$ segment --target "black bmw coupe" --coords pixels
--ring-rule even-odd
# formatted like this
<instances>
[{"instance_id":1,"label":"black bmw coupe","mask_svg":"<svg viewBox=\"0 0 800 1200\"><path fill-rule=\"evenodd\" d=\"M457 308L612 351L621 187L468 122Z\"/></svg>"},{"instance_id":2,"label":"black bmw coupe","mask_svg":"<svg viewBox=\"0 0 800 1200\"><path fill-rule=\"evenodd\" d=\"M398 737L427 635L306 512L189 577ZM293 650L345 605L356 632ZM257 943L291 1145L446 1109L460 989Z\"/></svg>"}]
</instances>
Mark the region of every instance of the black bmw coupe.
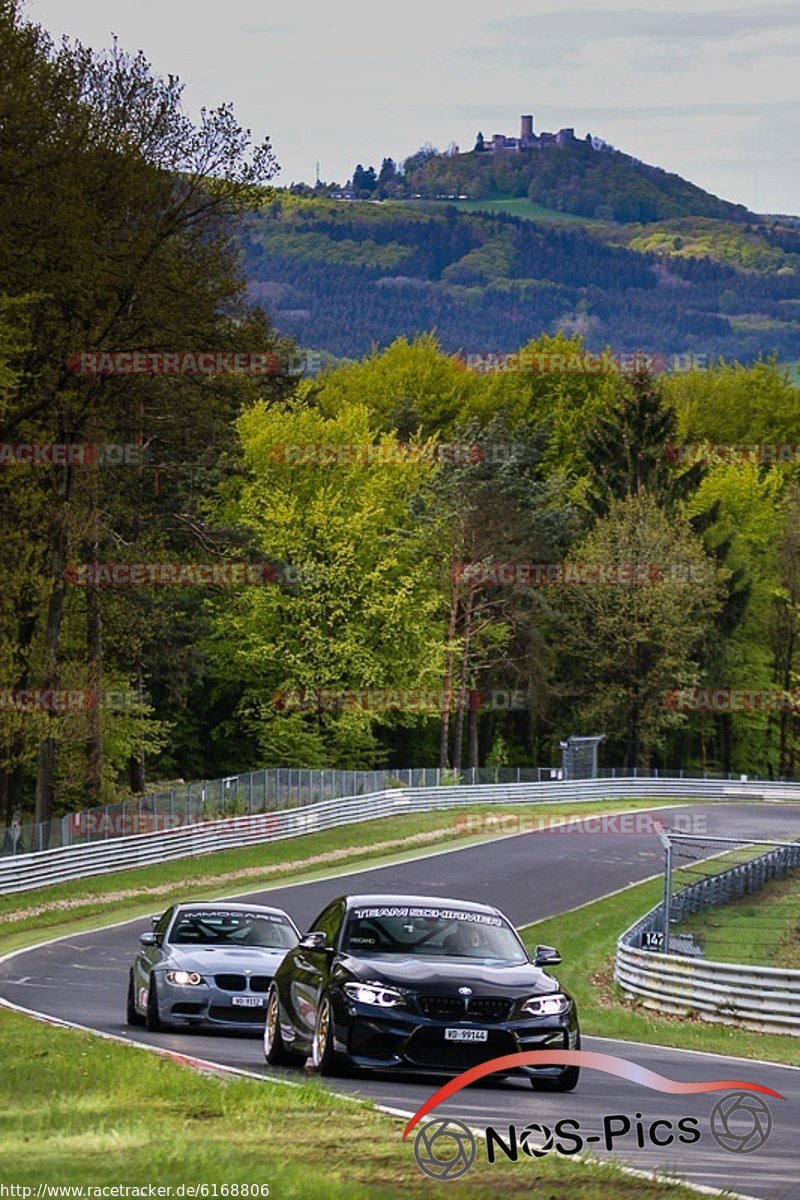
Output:
<instances>
[{"instance_id":1,"label":"black bmw coupe","mask_svg":"<svg viewBox=\"0 0 800 1200\"><path fill-rule=\"evenodd\" d=\"M345 1074L354 1068L454 1074L489 1059L522 1051L578 1048L581 1040L575 1003L548 970L562 961L554 948L539 945L532 960L511 923L498 909L472 902L431 897L377 894L339 897L328 905L278 967L267 998L265 1053L269 1064L302 1065L310 1055L314 1068L323 1075ZM578 1067L518 1068L537 1089L571 1091L578 1083Z\"/></svg>"}]
</instances>

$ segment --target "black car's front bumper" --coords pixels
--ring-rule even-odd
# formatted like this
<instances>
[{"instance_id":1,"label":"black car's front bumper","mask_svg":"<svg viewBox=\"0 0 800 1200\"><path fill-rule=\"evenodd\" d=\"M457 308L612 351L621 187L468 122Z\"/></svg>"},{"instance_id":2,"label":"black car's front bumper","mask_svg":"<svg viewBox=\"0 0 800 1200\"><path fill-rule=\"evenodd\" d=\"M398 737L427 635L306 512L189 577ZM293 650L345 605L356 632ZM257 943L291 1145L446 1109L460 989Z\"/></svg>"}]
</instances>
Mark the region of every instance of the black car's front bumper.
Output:
<instances>
[{"instance_id":1,"label":"black car's front bumper","mask_svg":"<svg viewBox=\"0 0 800 1200\"><path fill-rule=\"evenodd\" d=\"M574 1049L578 1043L578 1023L574 1004L559 1017L524 1017L489 1023L479 1021L429 1018L410 1008L381 1009L334 996L334 1040L337 1051L347 1055L355 1066L375 1070L404 1070L424 1072L456 1073L494 1058L521 1052L550 1049ZM521 1067L512 1072L543 1079L556 1078L564 1071L563 1065L539 1068ZM487 1033L484 1041L452 1041L445 1038L446 1029L479 1030Z\"/></svg>"}]
</instances>

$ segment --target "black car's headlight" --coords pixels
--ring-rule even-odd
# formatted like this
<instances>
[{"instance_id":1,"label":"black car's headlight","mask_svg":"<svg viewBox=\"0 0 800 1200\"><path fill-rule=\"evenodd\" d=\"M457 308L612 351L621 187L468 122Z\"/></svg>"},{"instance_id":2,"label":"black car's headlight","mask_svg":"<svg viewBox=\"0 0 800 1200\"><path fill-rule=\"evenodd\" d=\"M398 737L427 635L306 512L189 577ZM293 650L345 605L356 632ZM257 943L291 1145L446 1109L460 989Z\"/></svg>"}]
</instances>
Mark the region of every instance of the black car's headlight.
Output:
<instances>
[{"instance_id":1,"label":"black car's headlight","mask_svg":"<svg viewBox=\"0 0 800 1200\"><path fill-rule=\"evenodd\" d=\"M532 997L522 1003L521 1010L523 1014L534 1016L552 1016L564 1014L570 1008L570 999L563 993L552 993Z\"/></svg>"},{"instance_id":2,"label":"black car's headlight","mask_svg":"<svg viewBox=\"0 0 800 1200\"><path fill-rule=\"evenodd\" d=\"M165 977L168 983L179 986L197 986L205 982L201 974L194 972L189 972L182 970L169 970L165 973Z\"/></svg>"},{"instance_id":3,"label":"black car's headlight","mask_svg":"<svg viewBox=\"0 0 800 1200\"><path fill-rule=\"evenodd\" d=\"M348 998L359 1003L367 1004L382 1008L389 1008L401 1005L405 1002L405 995L399 990L376 983L351 981L343 984L343 990Z\"/></svg>"}]
</instances>

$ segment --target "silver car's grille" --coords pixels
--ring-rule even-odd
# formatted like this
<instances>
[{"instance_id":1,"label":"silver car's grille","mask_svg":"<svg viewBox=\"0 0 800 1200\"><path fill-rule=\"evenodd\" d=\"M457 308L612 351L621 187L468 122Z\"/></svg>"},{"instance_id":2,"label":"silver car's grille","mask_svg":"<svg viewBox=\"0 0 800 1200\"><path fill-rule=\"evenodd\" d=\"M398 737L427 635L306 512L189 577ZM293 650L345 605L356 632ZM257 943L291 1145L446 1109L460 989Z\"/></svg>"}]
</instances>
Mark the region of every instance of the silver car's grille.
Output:
<instances>
[{"instance_id":1,"label":"silver car's grille","mask_svg":"<svg viewBox=\"0 0 800 1200\"><path fill-rule=\"evenodd\" d=\"M257 993L267 993L272 981L272 977L266 976L255 975L250 978L250 990Z\"/></svg>"},{"instance_id":2,"label":"silver car's grille","mask_svg":"<svg viewBox=\"0 0 800 1200\"><path fill-rule=\"evenodd\" d=\"M219 974L215 976L215 984L220 990L233 992L238 991L244 991L246 988L246 976L238 974Z\"/></svg>"}]
</instances>

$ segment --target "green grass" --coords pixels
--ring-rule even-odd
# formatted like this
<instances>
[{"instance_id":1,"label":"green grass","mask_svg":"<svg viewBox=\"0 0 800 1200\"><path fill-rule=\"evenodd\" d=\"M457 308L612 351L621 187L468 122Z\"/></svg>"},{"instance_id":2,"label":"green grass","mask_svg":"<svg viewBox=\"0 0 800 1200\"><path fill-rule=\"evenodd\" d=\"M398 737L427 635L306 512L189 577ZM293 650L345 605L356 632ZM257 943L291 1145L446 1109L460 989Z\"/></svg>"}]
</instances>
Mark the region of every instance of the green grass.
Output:
<instances>
[{"instance_id":1,"label":"green grass","mask_svg":"<svg viewBox=\"0 0 800 1200\"><path fill-rule=\"evenodd\" d=\"M410 1143L401 1142L403 1124L366 1105L329 1096L316 1080L295 1087L243 1078L228 1080L202 1075L164 1058L73 1031L49 1027L0 1009L0 1042L3 1048L3 1069L0 1073L0 1183L35 1188L40 1184L97 1186L268 1185L273 1200L358 1200L362 1197L438 1200L453 1195L452 1184L434 1182L419 1172ZM531 1161L489 1167L480 1144L476 1164L459 1182L458 1195L473 1200L494 1200L499 1186L508 1197L529 1196L534 1186L552 1200L600 1200L610 1193L622 1200L687 1200L693 1193L682 1187L632 1178L613 1167L585 1166L554 1155L536 1161L534 1185Z\"/></svg>"},{"instance_id":2,"label":"green grass","mask_svg":"<svg viewBox=\"0 0 800 1200\"><path fill-rule=\"evenodd\" d=\"M580 1012L582 1028L585 1034L624 1040L646 1042L678 1048L767 1060L790 1065L800 1065L800 1039L789 1036L758 1034L731 1026L706 1022L699 1018L664 1016L646 1008L624 994L613 981L613 965L617 937L637 918L659 903L662 895L661 879L635 885L618 894L583 907L572 913L550 918L525 928L522 933L526 945L532 947L537 943L557 946L563 957L563 964L554 973L575 998Z\"/></svg>"},{"instance_id":3,"label":"green grass","mask_svg":"<svg viewBox=\"0 0 800 1200\"><path fill-rule=\"evenodd\" d=\"M483 839L460 832L458 823L487 811L476 806L384 818L290 839L259 844L61 884L14 895L0 896L0 954L51 936L83 931L114 921L146 915L185 897L205 898L249 892L290 879L292 883L318 878L364 863L375 866L458 845L471 845ZM642 799L574 805L508 806L517 817L549 816L649 809L654 805ZM499 806L494 811L497 816L506 811Z\"/></svg>"},{"instance_id":4,"label":"green grass","mask_svg":"<svg viewBox=\"0 0 800 1200\"><path fill-rule=\"evenodd\" d=\"M691 932L703 948L705 957L711 960L800 969L800 875L794 871L789 878L771 881L759 892L727 905L706 909L689 917L678 925L679 932Z\"/></svg>"},{"instance_id":5,"label":"green grass","mask_svg":"<svg viewBox=\"0 0 800 1200\"><path fill-rule=\"evenodd\" d=\"M598 223L592 219L567 212L556 210L534 203L523 197L504 199L432 200L428 199L398 201L394 203L417 206L429 205L436 209L448 206L467 212L503 213L538 222L547 223L593 225Z\"/></svg>"}]
</instances>

